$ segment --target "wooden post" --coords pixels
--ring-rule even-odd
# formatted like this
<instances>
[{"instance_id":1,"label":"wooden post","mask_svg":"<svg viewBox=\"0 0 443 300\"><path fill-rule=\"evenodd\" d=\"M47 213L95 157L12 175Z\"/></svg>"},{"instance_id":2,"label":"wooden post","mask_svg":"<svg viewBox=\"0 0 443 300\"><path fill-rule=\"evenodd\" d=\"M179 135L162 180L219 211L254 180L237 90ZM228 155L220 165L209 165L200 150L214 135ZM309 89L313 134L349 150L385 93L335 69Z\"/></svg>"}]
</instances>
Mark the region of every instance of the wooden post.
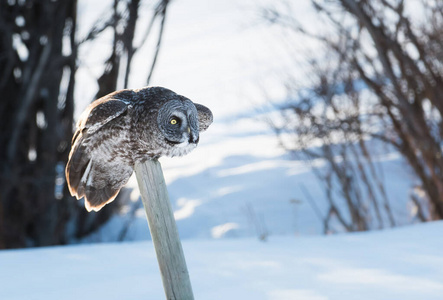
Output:
<instances>
[{"instance_id":1,"label":"wooden post","mask_svg":"<svg viewBox=\"0 0 443 300\"><path fill-rule=\"evenodd\" d=\"M169 300L190 300L194 299L189 276L184 256L168 194L160 162L157 160L148 160L143 163L139 163L135 165L135 171L142 200L146 213L151 234L159 265L166 297Z\"/></svg>"}]
</instances>

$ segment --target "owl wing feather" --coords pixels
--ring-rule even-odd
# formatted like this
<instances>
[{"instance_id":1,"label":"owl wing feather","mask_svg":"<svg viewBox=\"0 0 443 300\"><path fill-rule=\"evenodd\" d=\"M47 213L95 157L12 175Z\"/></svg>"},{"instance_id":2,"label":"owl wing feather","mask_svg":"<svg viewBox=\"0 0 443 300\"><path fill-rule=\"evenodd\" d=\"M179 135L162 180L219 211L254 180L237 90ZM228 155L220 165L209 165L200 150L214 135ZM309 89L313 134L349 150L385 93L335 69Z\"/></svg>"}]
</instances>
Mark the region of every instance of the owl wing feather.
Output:
<instances>
[{"instance_id":1,"label":"owl wing feather","mask_svg":"<svg viewBox=\"0 0 443 300\"><path fill-rule=\"evenodd\" d=\"M128 108L128 104L125 102L117 99L113 99L101 98L101 99L94 101L85 111L80 118L77 124L77 128L82 130L86 128L88 130L88 134L92 134L99 129L109 122L126 112Z\"/></svg>"},{"instance_id":2,"label":"owl wing feather","mask_svg":"<svg viewBox=\"0 0 443 300\"><path fill-rule=\"evenodd\" d=\"M83 176L89 164L91 158L88 154L87 149L83 143L84 137L83 132L77 129L75 136L75 140L73 143L66 168L66 177L69 191L72 195L77 197L77 199L84 197L84 190L80 187L80 183Z\"/></svg>"},{"instance_id":3,"label":"owl wing feather","mask_svg":"<svg viewBox=\"0 0 443 300\"><path fill-rule=\"evenodd\" d=\"M92 210L97 211L107 204L115 199L119 192L121 188L126 182L132 172L129 173L129 175L124 175L125 179L121 182L121 186L116 187L108 183L108 184L103 185L98 184L101 178L95 178L95 176L102 177L108 177L111 175L109 173L115 172L118 174L125 174L125 169L119 170L118 166L111 167L105 166L105 168L100 164L95 163L94 160L90 160L88 164L87 170L84 174L81 180L80 188L82 193L85 198L85 206L88 211Z\"/></svg>"},{"instance_id":4,"label":"owl wing feather","mask_svg":"<svg viewBox=\"0 0 443 300\"><path fill-rule=\"evenodd\" d=\"M120 189L116 189L110 186L106 186L98 188L93 186L93 177L97 172L97 166L92 159L90 146L85 141L90 139L96 132L106 124L117 118L126 112L128 108L128 104L117 99L102 98L92 103L80 118L77 124L77 129L73 137L71 150L66 168L66 175L68 186L70 193L78 199L86 197L86 207L89 211L93 209L98 210L116 197Z\"/></svg>"}]
</instances>

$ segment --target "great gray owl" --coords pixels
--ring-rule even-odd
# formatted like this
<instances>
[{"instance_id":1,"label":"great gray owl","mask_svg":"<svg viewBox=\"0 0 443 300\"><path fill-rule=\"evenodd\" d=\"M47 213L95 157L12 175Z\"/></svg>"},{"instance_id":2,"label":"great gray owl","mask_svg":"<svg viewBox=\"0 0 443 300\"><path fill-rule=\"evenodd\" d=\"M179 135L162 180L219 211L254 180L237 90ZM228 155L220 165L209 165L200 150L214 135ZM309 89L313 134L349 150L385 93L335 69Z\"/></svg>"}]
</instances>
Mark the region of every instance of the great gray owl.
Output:
<instances>
[{"instance_id":1,"label":"great gray owl","mask_svg":"<svg viewBox=\"0 0 443 300\"><path fill-rule=\"evenodd\" d=\"M122 187L126 184L132 173L135 163L164 156L182 156L193 150L199 142L199 132L207 129L212 122L212 114L209 109L169 90L161 87L148 87L135 90L123 90L114 92L92 102L79 119L76 131L73 137L71 150L66 168L66 176L70 193L78 199L85 197L85 206L88 211L94 210L98 211L105 205L114 200Z\"/></svg>"}]
</instances>

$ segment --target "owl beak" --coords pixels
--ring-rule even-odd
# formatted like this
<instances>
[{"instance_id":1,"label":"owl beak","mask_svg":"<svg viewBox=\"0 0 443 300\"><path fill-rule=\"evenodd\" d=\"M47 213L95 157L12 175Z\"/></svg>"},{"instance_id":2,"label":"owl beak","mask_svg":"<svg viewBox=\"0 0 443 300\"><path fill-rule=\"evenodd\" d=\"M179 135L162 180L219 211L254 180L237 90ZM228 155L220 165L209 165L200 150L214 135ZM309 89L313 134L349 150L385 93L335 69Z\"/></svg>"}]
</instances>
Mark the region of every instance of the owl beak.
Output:
<instances>
[{"instance_id":1,"label":"owl beak","mask_svg":"<svg viewBox=\"0 0 443 300\"><path fill-rule=\"evenodd\" d=\"M189 136L189 140L187 141L191 144L193 143L197 144L199 140L199 136L198 133L194 134L193 131L192 133L190 127L187 127L187 131Z\"/></svg>"}]
</instances>

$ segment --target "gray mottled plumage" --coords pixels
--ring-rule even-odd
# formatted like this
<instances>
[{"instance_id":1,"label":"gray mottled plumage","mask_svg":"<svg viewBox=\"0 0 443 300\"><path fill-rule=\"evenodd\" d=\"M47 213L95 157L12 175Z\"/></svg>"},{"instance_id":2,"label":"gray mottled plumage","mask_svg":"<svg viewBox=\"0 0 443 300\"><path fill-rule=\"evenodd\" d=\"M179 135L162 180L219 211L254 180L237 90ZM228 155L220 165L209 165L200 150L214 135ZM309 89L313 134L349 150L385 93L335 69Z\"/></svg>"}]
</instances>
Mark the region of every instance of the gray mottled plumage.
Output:
<instances>
[{"instance_id":1,"label":"gray mottled plumage","mask_svg":"<svg viewBox=\"0 0 443 300\"><path fill-rule=\"evenodd\" d=\"M88 211L94 210L98 211L105 205L115 199L119 191L127 182L132 173L135 163L163 156L181 156L187 154L197 146L199 139L199 132L207 129L212 122L212 114L209 109L169 90L161 87L150 87L134 90L123 90L114 92L94 101L84 112L77 124L77 129L73 137L71 150L66 168L66 176L70 193L78 199L85 197L85 206Z\"/></svg>"}]
</instances>

